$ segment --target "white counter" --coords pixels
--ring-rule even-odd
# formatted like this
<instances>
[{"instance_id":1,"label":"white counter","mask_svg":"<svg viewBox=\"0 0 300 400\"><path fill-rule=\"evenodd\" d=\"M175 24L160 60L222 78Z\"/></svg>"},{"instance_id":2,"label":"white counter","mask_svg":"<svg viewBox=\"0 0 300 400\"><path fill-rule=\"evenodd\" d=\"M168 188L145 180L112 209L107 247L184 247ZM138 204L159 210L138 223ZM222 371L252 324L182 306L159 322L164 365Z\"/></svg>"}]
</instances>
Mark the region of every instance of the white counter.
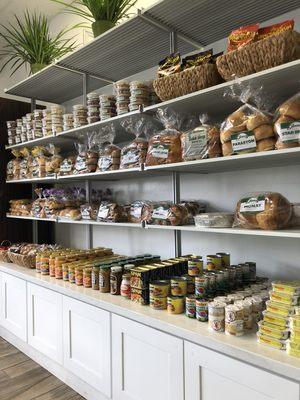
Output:
<instances>
[{"instance_id":1,"label":"white counter","mask_svg":"<svg viewBox=\"0 0 300 400\"><path fill-rule=\"evenodd\" d=\"M147 306L142 306L134 303L119 296L115 296L108 294L103 294L98 291L81 287L47 276L42 276L33 270L26 269L15 265L1 262L0 265L0 271L10 274L32 283L81 301L156 329L170 334L229 356L265 370L296 381L300 383L300 359L289 356L283 351L269 348L259 344L256 341L256 337L254 333L240 337L234 337L228 336L223 333L212 333L207 330L207 323L203 323L188 318L184 315L171 315L164 311L156 311Z\"/></svg>"}]
</instances>

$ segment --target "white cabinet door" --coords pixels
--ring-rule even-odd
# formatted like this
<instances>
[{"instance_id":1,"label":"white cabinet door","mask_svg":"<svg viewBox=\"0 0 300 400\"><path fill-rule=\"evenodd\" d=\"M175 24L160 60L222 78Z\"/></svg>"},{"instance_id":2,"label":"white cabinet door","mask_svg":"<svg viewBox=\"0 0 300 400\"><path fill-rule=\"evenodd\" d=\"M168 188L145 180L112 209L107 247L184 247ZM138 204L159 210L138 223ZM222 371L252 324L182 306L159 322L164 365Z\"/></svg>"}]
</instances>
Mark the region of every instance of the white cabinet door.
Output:
<instances>
[{"instance_id":1,"label":"white cabinet door","mask_svg":"<svg viewBox=\"0 0 300 400\"><path fill-rule=\"evenodd\" d=\"M191 343L185 341L185 382L186 400L215 400L220 399L229 400L288 400L299 400L299 385L296 383L247 364Z\"/></svg>"},{"instance_id":2,"label":"white cabinet door","mask_svg":"<svg viewBox=\"0 0 300 400\"><path fill-rule=\"evenodd\" d=\"M112 315L112 335L113 341L112 345L113 363L113 400L184 400L183 379L183 342L182 340L143 325L115 315Z\"/></svg>"},{"instance_id":3,"label":"white cabinet door","mask_svg":"<svg viewBox=\"0 0 300 400\"><path fill-rule=\"evenodd\" d=\"M27 319L26 296L26 281L5 273L1 273L0 278L1 282L0 297L1 304L0 311L0 324L16 336L26 342L27 340Z\"/></svg>"},{"instance_id":4,"label":"white cabinet door","mask_svg":"<svg viewBox=\"0 0 300 400\"><path fill-rule=\"evenodd\" d=\"M45 355L57 362L62 364L62 295L53 291L43 288L33 284L28 284L28 343L33 347Z\"/></svg>"},{"instance_id":5,"label":"white cabinet door","mask_svg":"<svg viewBox=\"0 0 300 400\"><path fill-rule=\"evenodd\" d=\"M84 303L64 296L63 299L63 334L64 340L63 344L64 352L64 366L76 375L107 396L111 397L111 343L110 320L110 313L93 306Z\"/></svg>"}]
</instances>

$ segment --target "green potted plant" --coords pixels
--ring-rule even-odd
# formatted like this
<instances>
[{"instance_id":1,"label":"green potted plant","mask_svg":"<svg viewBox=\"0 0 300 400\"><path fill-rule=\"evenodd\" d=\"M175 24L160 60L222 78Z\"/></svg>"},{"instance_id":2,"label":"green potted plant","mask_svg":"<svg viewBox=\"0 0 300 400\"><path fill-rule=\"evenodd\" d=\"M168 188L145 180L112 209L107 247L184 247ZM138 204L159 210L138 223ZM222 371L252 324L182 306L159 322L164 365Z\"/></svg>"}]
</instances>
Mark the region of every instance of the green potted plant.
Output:
<instances>
[{"instance_id":1,"label":"green potted plant","mask_svg":"<svg viewBox=\"0 0 300 400\"><path fill-rule=\"evenodd\" d=\"M65 12L74 14L92 23L93 36L96 37L115 26L119 20L129 17L128 11L136 4L137 0L74 0L73 2L69 3L63 0L50 0L52 1L61 4L66 7Z\"/></svg>"},{"instance_id":2,"label":"green potted plant","mask_svg":"<svg viewBox=\"0 0 300 400\"><path fill-rule=\"evenodd\" d=\"M0 57L5 59L0 71L1 73L6 67L10 66L12 75L23 65L29 64L31 73L35 73L51 63L56 59L75 49L75 40L64 38L65 34L74 27L62 30L57 34L53 36L50 35L49 23L46 17L37 13L30 14L27 10L22 19L14 14L15 20L7 25L0 24L0 38L2 38L5 44L2 50L0 50Z\"/></svg>"}]
</instances>

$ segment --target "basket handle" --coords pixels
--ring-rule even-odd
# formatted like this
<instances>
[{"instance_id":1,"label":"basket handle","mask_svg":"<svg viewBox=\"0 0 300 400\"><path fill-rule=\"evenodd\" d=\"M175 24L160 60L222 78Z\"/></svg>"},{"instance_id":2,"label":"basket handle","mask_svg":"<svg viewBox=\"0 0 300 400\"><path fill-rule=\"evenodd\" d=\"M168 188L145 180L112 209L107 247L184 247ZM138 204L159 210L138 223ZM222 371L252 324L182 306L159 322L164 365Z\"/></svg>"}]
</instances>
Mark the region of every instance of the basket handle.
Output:
<instances>
[{"instance_id":1,"label":"basket handle","mask_svg":"<svg viewBox=\"0 0 300 400\"><path fill-rule=\"evenodd\" d=\"M1 246L11 246L11 242L8 240L4 240L1 242Z\"/></svg>"}]
</instances>

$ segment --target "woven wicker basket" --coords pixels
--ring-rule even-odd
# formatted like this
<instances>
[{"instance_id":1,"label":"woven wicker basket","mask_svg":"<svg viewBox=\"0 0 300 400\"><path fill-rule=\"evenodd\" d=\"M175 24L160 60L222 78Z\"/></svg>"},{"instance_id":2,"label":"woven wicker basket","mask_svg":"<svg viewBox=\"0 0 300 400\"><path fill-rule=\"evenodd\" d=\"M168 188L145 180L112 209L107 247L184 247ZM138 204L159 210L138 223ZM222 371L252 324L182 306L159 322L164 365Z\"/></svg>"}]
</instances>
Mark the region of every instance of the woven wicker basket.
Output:
<instances>
[{"instance_id":1,"label":"woven wicker basket","mask_svg":"<svg viewBox=\"0 0 300 400\"><path fill-rule=\"evenodd\" d=\"M193 68L187 69L179 73L164 77L158 79L153 82L154 89L159 98L163 101L168 100L188 94L220 83L222 79L219 74L215 65L213 64L206 64Z\"/></svg>"},{"instance_id":2,"label":"woven wicker basket","mask_svg":"<svg viewBox=\"0 0 300 400\"><path fill-rule=\"evenodd\" d=\"M232 51L217 58L216 65L221 76L228 81L233 79L236 77L241 77L283 64L300 58L300 33L293 31L288 31L279 34L248 45L238 50Z\"/></svg>"},{"instance_id":3,"label":"woven wicker basket","mask_svg":"<svg viewBox=\"0 0 300 400\"><path fill-rule=\"evenodd\" d=\"M0 253L0 261L4 262L9 263L11 262L9 257L8 254L8 250L1 250Z\"/></svg>"},{"instance_id":4,"label":"woven wicker basket","mask_svg":"<svg viewBox=\"0 0 300 400\"><path fill-rule=\"evenodd\" d=\"M31 269L34 269L36 264L36 256L34 255L23 255L11 252L8 251L8 257L9 257L11 262L23 267Z\"/></svg>"}]
</instances>

